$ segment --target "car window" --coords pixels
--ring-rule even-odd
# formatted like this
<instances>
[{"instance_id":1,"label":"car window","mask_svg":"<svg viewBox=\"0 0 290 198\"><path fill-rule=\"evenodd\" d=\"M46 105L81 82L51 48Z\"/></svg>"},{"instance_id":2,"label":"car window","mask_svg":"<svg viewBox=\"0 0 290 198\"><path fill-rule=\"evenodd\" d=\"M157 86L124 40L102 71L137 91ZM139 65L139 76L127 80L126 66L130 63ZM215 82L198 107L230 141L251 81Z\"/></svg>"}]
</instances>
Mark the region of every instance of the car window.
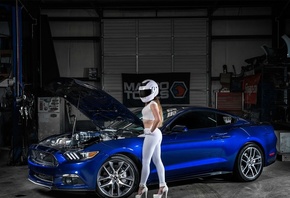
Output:
<instances>
[{"instance_id":1,"label":"car window","mask_svg":"<svg viewBox=\"0 0 290 198\"><path fill-rule=\"evenodd\" d=\"M232 116L227 114L219 113L208 111L192 111L184 114L180 116L172 122L172 123L169 128L170 129L177 125L185 125L188 130L206 128L221 126L231 124L236 122L236 119Z\"/></svg>"},{"instance_id":2,"label":"car window","mask_svg":"<svg viewBox=\"0 0 290 198\"><path fill-rule=\"evenodd\" d=\"M192 129L207 128L211 127L215 127L217 126L217 122L215 113L214 112L198 111L193 111L184 114L180 116L175 120L173 122L171 125L171 128L175 126L176 125L185 125L189 130Z\"/></svg>"},{"instance_id":3,"label":"car window","mask_svg":"<svg viewBox=\"0 0 290 198\"><path fill-rule=\"evenodd\" d=\"M217 125L220 126L231 124L236 122L236 119L233 117L229 115L223 114L216 114L217 116Z\"/></svg>"}]
</instances>

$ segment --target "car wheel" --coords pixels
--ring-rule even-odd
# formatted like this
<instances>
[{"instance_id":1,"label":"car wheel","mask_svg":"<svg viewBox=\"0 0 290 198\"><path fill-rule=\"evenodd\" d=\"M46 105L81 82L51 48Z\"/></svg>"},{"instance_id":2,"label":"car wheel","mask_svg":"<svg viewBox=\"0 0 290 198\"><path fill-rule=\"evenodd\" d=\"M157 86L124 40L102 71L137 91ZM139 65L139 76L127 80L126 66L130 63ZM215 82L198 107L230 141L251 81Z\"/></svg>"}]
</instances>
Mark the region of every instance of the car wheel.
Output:
<instances>
[{"instance_id":1,"label":"car wheel","mask_svg":"<svg viewBox=\"0 0 290 198\"><path fill-rule=\"evenodd\" d=\"M236 161L234 173L235 178L239 180L240 181L253 181L257 179L261 174L263 170L264 162L264 158L263 153L259 146L255 144L249 144L245 146L244 146L240 152L239 153Z\"/></svg>"},{"instance_id":2,"label":"car wheel","mask_svg":"<svg viewBox=\"0 0 290 198\"><path fill-rule=\"evenodd\" d=\"M253 181L257 179L261 174L263 170L264 164L264 157L263 153L261 149L258 145L254 144L249 144L245 146L244 146L240 152L239 153L236 161L234 173L235 178L240 181Z\"/></svg>"},{"instance_id":3,"label":"car wheel","mask_svg":"<svg viewBox=\"0 0 290 198\"><path fill-rule=\"evenodd\" d=\"M97 179L97 184L96 193L101 197L112 198L116 197L123 198L127 197L135 191L138 185L139 179L139 173L137 168L134 162L128 157L124 155L113 155L103 164L98 172Z\"/></svg>"}]
</instances>

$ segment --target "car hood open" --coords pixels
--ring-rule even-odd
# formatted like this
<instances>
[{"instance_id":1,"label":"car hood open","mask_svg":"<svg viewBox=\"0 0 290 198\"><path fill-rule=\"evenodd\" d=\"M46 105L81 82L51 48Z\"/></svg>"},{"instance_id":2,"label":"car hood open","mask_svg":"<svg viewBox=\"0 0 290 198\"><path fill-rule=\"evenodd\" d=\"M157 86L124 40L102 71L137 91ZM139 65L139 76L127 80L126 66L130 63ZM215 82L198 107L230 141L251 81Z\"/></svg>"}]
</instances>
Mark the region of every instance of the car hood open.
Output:
<instances>
[{"instance_id":1,"label":"car hood open","mask_svg":"<svg viewBox=\"0 0 290 198\"><path fill-rule=\"evenodd\" d=\"M54 96L62 97L76 107L76 108L90 119L94 121L109 121L118 119L119 120L126 120L135 124L142 125L142 121L127 108L116 99L104 91L99 89L94 86L77 79L71 78L59 78L48 85L46 91L50 92Z\"/></svg>"}]
</instances>

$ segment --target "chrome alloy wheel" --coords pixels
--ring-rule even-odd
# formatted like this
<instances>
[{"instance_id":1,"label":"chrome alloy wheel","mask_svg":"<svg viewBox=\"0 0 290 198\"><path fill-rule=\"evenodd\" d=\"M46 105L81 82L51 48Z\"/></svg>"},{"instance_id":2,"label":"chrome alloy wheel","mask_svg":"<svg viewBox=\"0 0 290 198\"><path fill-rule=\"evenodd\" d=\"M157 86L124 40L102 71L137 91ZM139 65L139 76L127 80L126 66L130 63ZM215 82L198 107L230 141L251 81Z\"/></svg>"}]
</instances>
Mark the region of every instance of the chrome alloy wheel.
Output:
<instances>
[{"instance_id":1,"label":"chrome alloy wheel","mask_svg":"<svg viewBox=\"0 0 290 198\"><path fill-rule=\"evenodd\" d=\"M261 151L256 147L254 146L249 146L242 152L239 167L240 165L240 170L242 175L248 180L253 180L257 178L260 175L263 168L263 159Z\"/></svg>"},{"instance_id":2,"label":"chrome alloy wheel","mask_svg":"<svg viewBox=\"0 0 290 198\"><path fill-rule=\"evenodd\" d=\"M136 182L138 181L139 175L137 169L135 165L128 157L121 155L116 155L109 158L101 167L98 173L97 178L97 193L103 197L107 197L111 198L116 197L127 197L135 190Z\"/></svg>"}]
</instances>

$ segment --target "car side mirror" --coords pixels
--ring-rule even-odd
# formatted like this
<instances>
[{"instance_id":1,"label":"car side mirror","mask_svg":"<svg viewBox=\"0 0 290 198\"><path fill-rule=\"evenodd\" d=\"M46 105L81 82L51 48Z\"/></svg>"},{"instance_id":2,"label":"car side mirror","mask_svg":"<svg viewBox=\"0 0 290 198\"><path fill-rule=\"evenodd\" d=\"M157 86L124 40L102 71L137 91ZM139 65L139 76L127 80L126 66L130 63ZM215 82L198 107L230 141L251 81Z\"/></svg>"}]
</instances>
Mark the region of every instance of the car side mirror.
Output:
<instances>
[{"instance_id":1,"label":"car side mirror","mask_svg":"<svg viewBox=\"0 0 290 198\"><path fill-rule=\"evenodd\" d=\"M172 128L172 132L187 132L188 130L186 126L184 125L176 125Z\"/></svg>"}]
</instances>

